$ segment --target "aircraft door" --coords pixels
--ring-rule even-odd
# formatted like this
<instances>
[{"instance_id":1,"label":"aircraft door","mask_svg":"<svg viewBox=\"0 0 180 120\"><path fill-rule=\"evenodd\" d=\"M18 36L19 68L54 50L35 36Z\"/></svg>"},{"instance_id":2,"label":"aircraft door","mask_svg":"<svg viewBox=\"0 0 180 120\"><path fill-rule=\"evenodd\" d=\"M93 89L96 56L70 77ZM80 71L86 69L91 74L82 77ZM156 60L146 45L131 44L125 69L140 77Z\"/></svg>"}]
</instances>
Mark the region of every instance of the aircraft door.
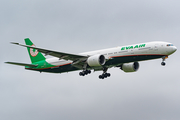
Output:
<instances>
[{"instance_id":1,"label":"aircraft door","mask_svg":"<svg viewBox=\"0 0 180 120\"><path fill-rule=\"evenodd\" d=\"M157 44L155 44L154 49L154 51L158 51L158 49L159 45Z\"/></svg>"}]
</instances>

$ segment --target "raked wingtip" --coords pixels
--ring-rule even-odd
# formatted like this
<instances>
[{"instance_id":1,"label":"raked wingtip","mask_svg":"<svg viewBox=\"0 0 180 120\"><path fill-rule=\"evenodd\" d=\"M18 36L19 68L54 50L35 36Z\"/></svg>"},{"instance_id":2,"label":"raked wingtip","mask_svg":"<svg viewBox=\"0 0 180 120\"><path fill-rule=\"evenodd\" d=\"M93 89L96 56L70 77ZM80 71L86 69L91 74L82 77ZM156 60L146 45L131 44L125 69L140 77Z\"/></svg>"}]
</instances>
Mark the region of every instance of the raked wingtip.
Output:
<instances>
[{"instance_id":1,"label":"raked wingtip","mask_svg":"<svg viewBox=\"0 0 180 120\"><path fill-rule=\"evenodd\" d=\"M9 43L18 45L20 44L15 42L11 42Z\"/></svg>"}]
</instances>

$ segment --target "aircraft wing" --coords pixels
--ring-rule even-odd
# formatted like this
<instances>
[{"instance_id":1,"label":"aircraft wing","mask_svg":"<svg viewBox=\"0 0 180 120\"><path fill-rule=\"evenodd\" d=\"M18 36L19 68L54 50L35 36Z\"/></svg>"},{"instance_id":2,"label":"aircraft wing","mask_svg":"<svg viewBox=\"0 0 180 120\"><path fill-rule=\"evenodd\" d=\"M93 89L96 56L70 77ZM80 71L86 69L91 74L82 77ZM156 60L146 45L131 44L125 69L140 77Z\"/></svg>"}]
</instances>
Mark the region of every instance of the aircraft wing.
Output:
<instances>
[{"instance_id":1,"label":"aircraft wing","mask_svg":"<svg viewBox=\"0 0 180 120\"><path fill-rule=\"evenodd\" d=\"M24 45L17 43L12 42L10 43L15 44L21 46L35 49L42 53L46 54L44 55L49 55L60 58L60 59L71 60L73 61L84 60L88 58L88 56L79 55L75 54L71 54L62 52L59 52L51 50L41 48L32 46Z\"/></svg>"},{"instance_id":2,"label":"aircraft wing","mask_svg":"<svg viewBox=\"0 0 180 120\"><path fill-rule=\"evenodd\" d=\"M4 63L10 64L22 66L35 67L39 66L37 65L29 64L23 63L11 62L6 62Z\"/></svg>"}]
</instances>

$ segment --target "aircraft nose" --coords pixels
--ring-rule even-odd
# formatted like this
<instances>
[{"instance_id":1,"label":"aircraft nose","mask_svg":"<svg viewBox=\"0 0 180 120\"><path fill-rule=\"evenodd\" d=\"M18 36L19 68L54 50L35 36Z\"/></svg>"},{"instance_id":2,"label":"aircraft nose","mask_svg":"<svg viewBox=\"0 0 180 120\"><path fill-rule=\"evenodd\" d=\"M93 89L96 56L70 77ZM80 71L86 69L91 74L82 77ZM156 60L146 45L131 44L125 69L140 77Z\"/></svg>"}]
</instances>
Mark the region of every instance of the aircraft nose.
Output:
<instances>
[{"instance_id":1,"label":"aircraft nose","mask_svg":"<svg viewBox=\"0 0 180 120\"><path fill-rule=\"evenodd\" d=\"M177 49L174 45L173 50L174 53Z\"/></svg>"},{"instance_id":2,"label":"aircraft nose","mask_svg":"<svg viewBox=\"0 0 180 120\"><path fill-rule=\"evenodd\" d=\"M174 45L172 48L172 53L174 53L177 49Z\"/></svg>"}]
</instances>

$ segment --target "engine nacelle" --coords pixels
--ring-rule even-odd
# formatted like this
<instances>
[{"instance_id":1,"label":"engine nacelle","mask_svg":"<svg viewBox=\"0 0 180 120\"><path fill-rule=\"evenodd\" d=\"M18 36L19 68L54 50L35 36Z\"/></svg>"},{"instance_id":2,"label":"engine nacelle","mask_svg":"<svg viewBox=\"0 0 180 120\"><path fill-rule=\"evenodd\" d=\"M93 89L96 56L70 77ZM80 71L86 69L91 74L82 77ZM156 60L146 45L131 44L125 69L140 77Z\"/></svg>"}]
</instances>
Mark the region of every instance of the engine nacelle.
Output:
<instances>
[{"instance_id":1,"label":"engine nacelle","mask_svg":"<svg viewBox=\"0 0 180 120\"><path fill-rule=\"evenodd\" d=\"M104 65L106 61L105 58L105 57L106 56L102 55L97 54L97 55L90 56L87 60L88 65L91 67L96 67Z\"/></svg>"},{"instance_id":2,"label":"engine nacelle","mask_svg":"<svg viewBox=\"0 0 180 120\"><path fill-rule=\"evenodd\" d=\"M125 72L136 72L139 68L139 63L137 62L133 62L135 63L126 63L122 65L121 69Z\"/></svg>"}]
</instances>

